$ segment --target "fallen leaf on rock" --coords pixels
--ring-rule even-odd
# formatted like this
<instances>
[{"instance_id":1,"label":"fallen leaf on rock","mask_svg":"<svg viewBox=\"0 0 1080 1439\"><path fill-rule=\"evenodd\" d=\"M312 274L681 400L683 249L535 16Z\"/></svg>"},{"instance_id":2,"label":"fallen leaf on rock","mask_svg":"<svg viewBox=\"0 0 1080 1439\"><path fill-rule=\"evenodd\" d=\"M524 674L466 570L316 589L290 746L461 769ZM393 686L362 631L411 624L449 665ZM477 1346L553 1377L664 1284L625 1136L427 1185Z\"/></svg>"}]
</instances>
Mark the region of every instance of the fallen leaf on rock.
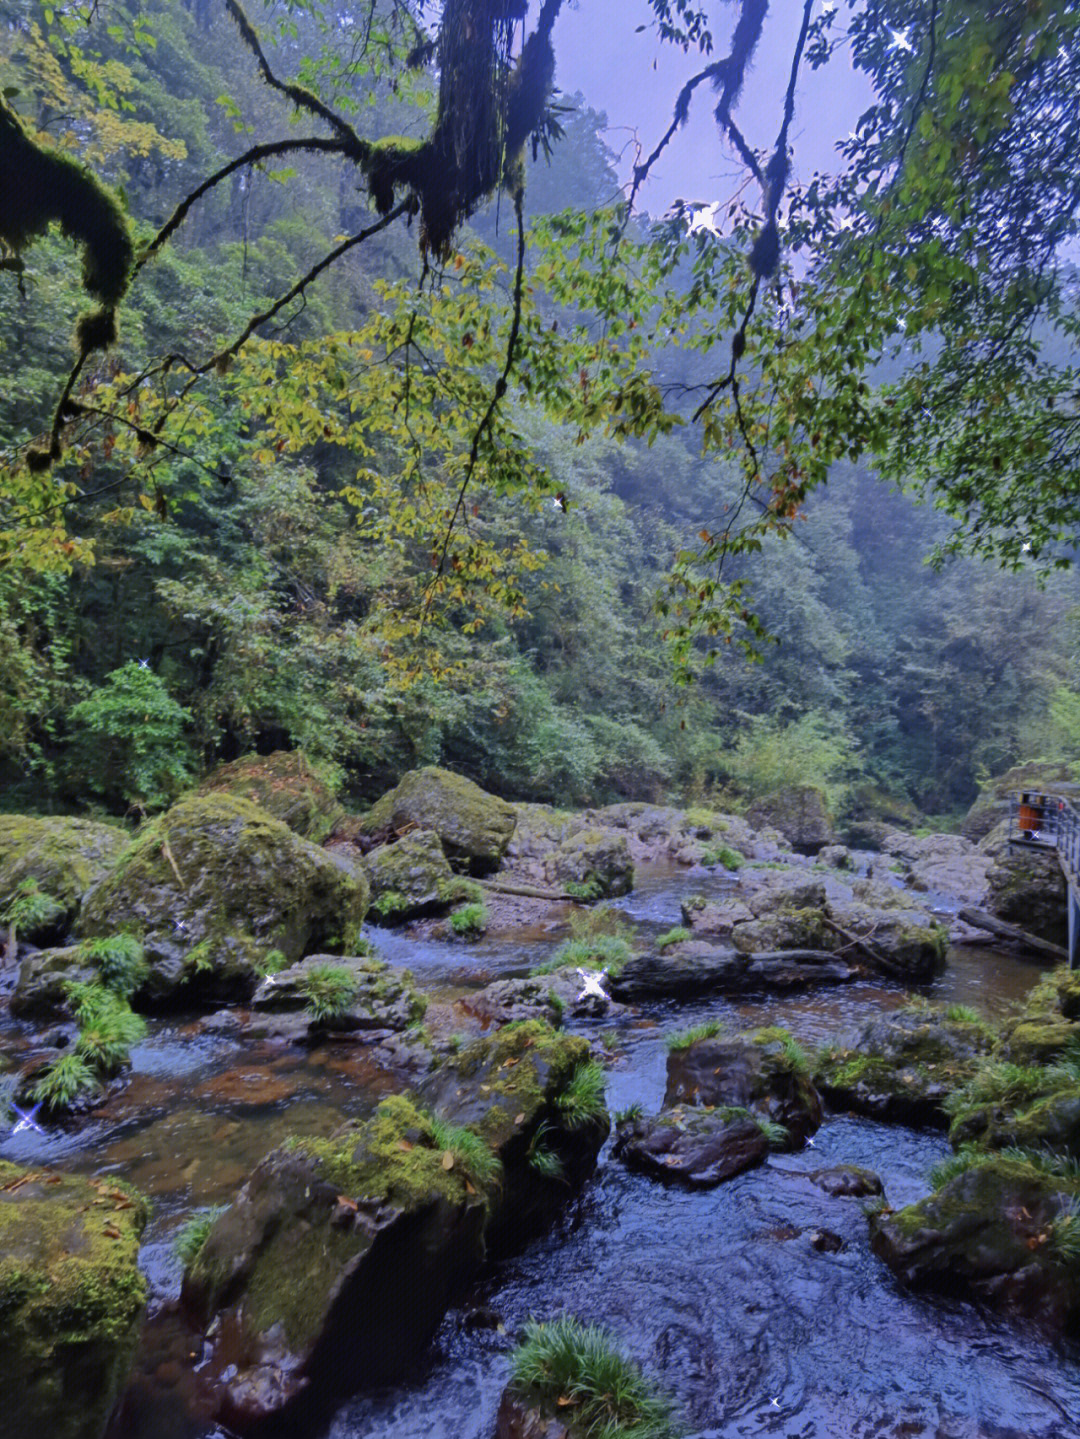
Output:
<instances>
[{"instance_id":1,"label":"fallen leaf on rock","mask_svg":"<svg viewBox=\"0 0 1080 1439\"><path fill-rule=\"evenodd\" d=\"M451 1151L447 1150L443 1152L441 1163L444 1170L450 1171L454 1166L455 1158Z\"/></svg>"},{"instance_id":2,"label":"fallen leaf on rock","mask_svg":"<svg viewBox=\"0 0 1080 1439\"><path fill-rule=\"evenodd\" d=\"M357 1204L354 1200L347 1196L340 1194L337 1197L337 1203L341 1205L352 1212L356 1212L358 1208Z\"/></svg>"},{"instance_id":3,"label":"fallen leaf on rock","mask_svg":"<svg viewBox=\"0 0 1080 1439\"><path fill-rule=\"evenodd\" d=\"M524 1123L526 1117L524 1111L515 1116L514 1123L517 1125Z\"/></svg>"},{"instance_id":4,"label":"fallen leaf on rock","mask_svg":"<svg viewBox=\"0 0 1080 1439\"><path fill-rule=\"evenodd\" d=\"M403 1139L399 1141L399 1147L402 1151L409 1152L415 1147L410 1141Z\"/></svg>"}]
</instances>

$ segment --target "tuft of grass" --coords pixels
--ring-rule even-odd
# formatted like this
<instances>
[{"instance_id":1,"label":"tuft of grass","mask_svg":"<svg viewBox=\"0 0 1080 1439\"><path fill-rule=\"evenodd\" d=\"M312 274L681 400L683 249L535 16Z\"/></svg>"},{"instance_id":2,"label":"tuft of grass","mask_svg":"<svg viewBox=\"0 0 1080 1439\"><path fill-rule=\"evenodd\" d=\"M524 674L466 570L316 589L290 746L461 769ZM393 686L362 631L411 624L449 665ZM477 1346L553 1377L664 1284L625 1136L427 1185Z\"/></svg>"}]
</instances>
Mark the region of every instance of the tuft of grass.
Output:
<instances>
[{"instance_id":1,"label":"tuft of grass","mask_svg":"<svg viewBox=\"0 0 1080 1439\"><path fill-rule=\"evenodd\" d=\"M512 1356L512 1379L515 1387L561 1419L579 1439L675 1439L671 1403L634 1363L619 1352L609 1334L598 1326L585 1326L568 1315L548 1323L527 1322L524 1341Z\"/></svg>"},{"instance_id":2,"label":"tuft of grass","mask_svg":"<svg viewBox=\"0 0 1080 1439\"><path fill-rule=\"evenodd\" d=\"M945 1010L945 1019L953 1023L966 1023L982 1026L982 1020L978 1013L970 1006L958 1003L948 1004Z\"/></svg>"},{"instance_id":3,"label":"tuft of grass","mask_svg":"<svg viewBox=\"0 0 1080 1439\"><path fill-rule=\"evenodd\" d=\"M1069 1086L1075 1082L1067 1068L1020 1065L1009 1061L991 1060L983 1064L969 1082L942 1100L942 1109L951 1116L962 1116L985 1106L1001 1106L1014 1107L1026 1100L1035 1098Z\"/></svg>"},{"instance_id":4,"label":"tuft of grass","mask_svg":"<svg viewBox=\"0 0 1080 1439\"><path fill-rule=\"evenodd\" d=\"M722 1026L719 1020L709 1020L698 1024L685 1031L668 1036L665 1042L669 1051L677 1052L687 1049L698 1041L717 1037L721 1032Z\"/></svg>"},{"instance_id":5,"label":"tuft of grass","mask_svg":"<svg viewBox=\"0 0 1080 1439\"><path fill-rule=\"evenodd\" d=\"M628 942L620 936L599 934L586 939L574 937L560 945L551 959L531 970L530 975L534 977L548 974L567 967L596 968L606 968L610 976L617 976L630 958L631 951Z\"/></svg>"},{"instance_id":6,"label":"tuft of grass","mask_svg":"<svg viewBox=\"0 0 1080 1439\"><path fill-rule=\"evenodd\" d=\"M614 1117L616 1125L635 1121L643 1117L644 1112L643 1105L639 1102L634 1102L623 1110L617 1111Z\"/></svg>"},{"instance_id":7,"label":"tuft of grass","mask_svg":"<svg viewBox=\"0 0 1080 1439\"><path fill-rule=\"evenodd\" d=\"M528 1152L528 1163L533 1170L544 1178L565 1182L565 1173L562 1160L558 1153L553 1149L548 1141L548 1137L551 1133L551 1126L541 1121L533 1135Z\"/></svg>"},{"instance_id":8,"label":"tuft of grass","mask_svg":"<svg viewBox=\"0 0 1080 1439\"><path fill-rule=\"evenodd\" d=\"M788 1143L789 1137L789 1130L785 1124L752 1115L755 1123L770 1145L774 1147L780 1147Z\"/></svg>"},{"instance_id":9,"label":"tuft of grass","mask_svg":"<svg viewBox=\"0 0 1080 1439\"><path fill-rule=\"evenodd\" d=\"M656 948L661 952L673 945L684 942L693 938L690 930L684 926L676 926L656 939Z\"/></svg>"},{"instance_id":10,"label":"tuft of grass","mask_svg":"<svg viewBox=\"0 0 1080 1439\"><path fill-rule=\"evenodd\" d=\"M482 1138L471 1129L454 1125L436 1116L428 1116L431 1137L436 1147L453 1156L454 1160L475 1184L477 1188L489 1189L499 1186L502 1178L502 1165L499 1158Z\"/></svg>"},{"instance_id":11,"label":"tuft of grass","mask_svg":"<svg viewBox=\"0 0 1080 1439\"><path fill-rule=\"evenodd\" d=\"M547 1003L553 1012L557 1021L561 1022L564 1016L566 1008L566 1001L558 994L553 990L549 989L546 996Z\"/></svg>"},{"instance_id":12,"label":"tuft of grass","mask_svg":"<svg viewBox=\"0 0 1080 1439\"><path fill-rule=\"evenodd\" d=\"M98 1089L98 1079L84 1057L78 1053L72 1052L55 1061L36 1083L32 1091L33 1100L42 1104L49 1112L69 1107L80 1097Z\"/></svg>"},{"instance_id":13,"label":"tuft of grass","mask_svg":"<svg viewBox=\"0 0 1080 1439\"><path fill-rule=\"evenodd\" d=\"M307 998L306 1012L312 1022L319 1023L340 1017L348 1012L358 993L358 986L355 976L348 970L340 966L318 965L305 972L298 981L298 989Z\"/></svg>"},{"instance_id":14,"label":"tuft of grass","mask_svg":"<svg viewBox=\"0 0 1080 1439\"><path fill-rule=\"evenodd\" d=\"M561 1110L568 1127L572 1129L580 1128L588 1124L606 1121L607 1113L605 1102L605 1076L603 1068L597 1060L588 1060L577 1067L556 1100L557 1107Z\"/></svg>"},{"instance_id":15,"label":"tuft of grass","mask_svg":"<svg viewBox=\"0 0 1080 1439\"><path fill-rule=\"evenodd\" d=\"M51 927L63 916L64 908L55 898L41 889L36 878L31 876L23 879L17 884L14 894L0 914L0 920L6 926L32 939Z\"/></svg>"},{"instance_id":16,"label":"tuft of grass","mask_svg":"<svg viewBox=\"0 0 1080 1439\"><path fill-rule=\"evenodd\" d=\"M194 1213L182 1224L173 1237L172 1246L174 1252L187 1269L196 1260L214 1223L225 1210L226 1206L215 1206L208 1209Z\"/></svg>"},{"instance_id":17,"label":"tuft of grass","mask_svg":"<svg viewBox=\"0 0 1080 1439\"><path fill-rule=\"evenodd\" d=\"M1056 1257L1062 1262L1070 1266L1080 1266L1080 1196L1072 1196L1063 1212L1053 1222L1050 1235L1050 1245Z\"/></svg>"},{"instance_id":18,"label":"tuft of grass","mask_svg":"<svg viewBox=\"0 0 1080 1439\"><path fill-rule=\"evenodd\" d=\"M745 857L738 851L728 846L721 845L707 849L701 856L701 865L708 867L714 867L720 865L731 871L737 871L745 863Z\"/></svg>"},{"instance_id":19,"label":"tuft of grass","mask_svg":"<svg viewBox=\"0 0 1080 1439\"><path fill-rule=\"evenodd\" d=\"M437 895L441 902L450 905L469 903L482 903L484 896L484 889L478 882L465 876L456 875L440 880L437 885Z\"/></svg>"},{"instance_id":20,"label":"tuft of grass","mask_svg":"<svg viewBox=\"0 0 1080 1439\"><path fill-rule=\"evenodd\" d=\"M149 967L145 958L142 944L132 935L120 933L114 935L84 940L79 947L80 957L97 968L102 985L127 1000L145 981L149 974Z\"/></svg>"},{"instance_id":21,"label":"tuft of grass","mask_svg":"<svg viewBox=\"0 0 1080 1439\"><path fill-rule=\"evenodd\" d=\"M75 1049L75 1054L82 1057L89 1066L101 1076L109 1076L118 1072L130 1061L130 1048L146 1036L146 1025L144 1020L127 1006L126 1002L110 994L113 1003L100 1006L97 1010L89 1013L83 1022Z\"/></svg>"},{"instance_id":22,"label":"tuft of grass","mask_svg":"<svg viewBox=\"0 0 1080 1439\"><path fill-rule=\"evenodd\" d=\"M489 921L488 911L482 903L474 902L463 905L450 914L450 925L455 934L464 938L478 937L484 933Z\"/></svg>"},{"instance_id":23,"label":"tuft of grass","mask_svg":"<svg viewBox=\"0 0 1080 1439\"><path fill-rule=\"evenodd\" d=\"M255 964L256 972L263 977L280 973L290 967L290 961L281 949L275 948L266 952Z\"/></svg>"}]
</instances>

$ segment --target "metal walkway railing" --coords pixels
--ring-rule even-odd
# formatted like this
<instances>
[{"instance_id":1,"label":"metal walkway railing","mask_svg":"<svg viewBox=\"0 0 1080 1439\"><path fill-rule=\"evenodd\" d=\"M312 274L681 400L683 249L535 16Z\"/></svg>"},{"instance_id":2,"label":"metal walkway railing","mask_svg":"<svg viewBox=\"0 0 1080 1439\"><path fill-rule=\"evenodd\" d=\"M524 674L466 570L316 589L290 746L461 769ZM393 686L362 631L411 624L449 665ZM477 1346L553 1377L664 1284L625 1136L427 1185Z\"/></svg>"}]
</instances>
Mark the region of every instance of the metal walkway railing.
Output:
<instances>
[{"instance_id":1,"label":"metal walkway railing","mask_svg":"<svg viewBox=\"0 0 1080 1439\"><path fill-rule=\"evenodd\" d=\"M1080 964L1080 808L1070 795L1024 792L1012 797L1010 804L1011 823L1009 841L1011 845L1055 850L1067 885L1068 951L1070 969Z\"/></svg>"}]
</instances>

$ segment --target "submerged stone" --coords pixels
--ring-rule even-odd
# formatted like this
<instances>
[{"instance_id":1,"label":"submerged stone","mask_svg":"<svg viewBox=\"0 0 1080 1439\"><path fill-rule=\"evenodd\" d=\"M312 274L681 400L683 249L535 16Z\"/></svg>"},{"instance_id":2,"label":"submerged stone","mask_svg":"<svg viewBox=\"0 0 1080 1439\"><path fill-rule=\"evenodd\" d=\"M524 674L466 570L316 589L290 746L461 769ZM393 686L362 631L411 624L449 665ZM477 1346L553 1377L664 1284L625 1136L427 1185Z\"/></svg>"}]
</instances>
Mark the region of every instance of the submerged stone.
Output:
<instances>
[{"instance_id":1,"label":"submerged stone","mask_svg":"<svg viewBox=\"0 0 1080 1439\"><path fill-rule=\"evenodd\" d=\"M747 1110L736 1106L669 1111L654 1117L640 1117L619 1124L614 1152L627 1166L658 1178L677 1180L692 1187L710 1188L764 1161L770 1149L768 1138Z\"/></svg>"}]
</instances>

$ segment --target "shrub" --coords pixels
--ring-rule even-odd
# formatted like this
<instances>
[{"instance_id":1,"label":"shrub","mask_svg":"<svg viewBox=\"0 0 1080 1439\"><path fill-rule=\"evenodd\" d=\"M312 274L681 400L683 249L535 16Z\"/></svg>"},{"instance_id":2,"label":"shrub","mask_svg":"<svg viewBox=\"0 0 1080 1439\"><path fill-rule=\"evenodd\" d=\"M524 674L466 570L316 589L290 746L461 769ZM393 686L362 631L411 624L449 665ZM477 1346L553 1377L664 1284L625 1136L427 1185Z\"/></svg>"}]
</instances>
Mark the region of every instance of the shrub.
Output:
<instances>
[{"instance_id":1,"label":"shrub","mask_svg":"<svg viewBox=\"0 0 1080 1439\"><path fill-rule=\"evenodd\" d=\"M79 945L80 954L86 962L97 967L103 986L127 1000L144 983L149 973L141 943L129 934L117 934L110 936L85 940Z\"/></svg>"},{"instance_id":2,"label":"shrub","mask_svg":"<svg viewBox=\"0 0 1080 1439\"><path fill-rule=\"evenodd\" d=\"M603 894L603 886L596 878L580 881L571 880L564 884L564 892L575 900L582 903L590 903L600 899Z\"/></svg>"},{"instance_id":3,"label":"shrub","mask_svg":"<svg viewBox=\"0 0 1080 1439\"><path fill-rule=\"evenodd\" d=\"M220 1215L224 1212L225 1206L216 1206L194 1213L182 1224L173 1237L172 1246L174 1252L187 1268L196 1260L212 1227Z\"/></svg>"},{"instance_id":4,"label":"shrub","mask_svg":"<svg viewBox=\"0 0 1080 1439\"><path fill-rule=\"evenodd\" d=\"M656 948L662 952L670 946L684 942L692 938L691 930L683 926L675 926L664 934L658 937L656 941Z\"/></svg>"},{"instance_id":5,"label":"shrub","mask_svg":"<svg viewBox=\"0 0 1080 1439\"><path fill-rule=\"evenodd\" d=\"M131 660L105 677L105 682L69 712L71 737L67 759L76 781L114 803L121 802L146 810L164 809L175 795L192 782L183 732L193 716L171 698L163 681L146 665Z\"/></svg>"},{"instance_id":6,"label":"shrub","mask_svg":"<svg viewBox=\"0 0 1080 1439\"><path fill-rule=\"evenodd\" d=\"M982 1023L980 1016L972 1007L958 1003L952 1003L945 1008L945 1018L951 1023L965 1023L978 1025Z\"/></svg>"},{"instance_id":7,"label":"shrub","mask_svg":"<svg viewBox=\"0 0 1080 1439\"><path fill-rule=\"evenodd\" d=\"M596 1326L584 1326L568 1316L543 1324L531 1321L525 1325L525 1340L512 1356L512 1377L515 1387L569 1424L573 1434L584 1439L675 1439L669 1402L639 1368L617 1350L607 1332Z\"/></svg>"},{"instance_id":8,"label":"shrub","mask_svg":"<svg viewBox=\"0 0 1080 1439\"><path fill-rule=\"evenodd\" d=\"M635 1121L642 1118L644 1111L641 1102L634 1102L626 1108L615 1113L615 1121L616 1125Z\"/></svg>"},{"instance_id":9,"label":"shrub","mask_svg":"<svg viewBox=\"0 0 1080 1439\"><path fill-rule=\"evenodd\" d=\"M482 935L488 924L489 916L486 907L481 903L469 903L454 911L450 916L450 925L456 935L463 938L477 937Z\"/></svg>"},{"instance_id":10,"label":"shrub","mask_svg":"<svg viewBox=\"0 0 1080 1439\"><path fill-rule=\"evenodd\" d=\"M1054 1253L1062 1262L1072 1266L1080 1265L1080 1197L1073 1195L1064 1211L1054 1221L1051 1227L1050 1243Z\"/></svg>"},{"instance_id":11,"label":"shrub","mask_svg":"<svg viewBox=\"0 0 1080 1439\"><path fill-rule=\"evenodd\" d=\"M319 1023L338 1018L347 1013L358 995L358 986L355 976L348 970L340 966L317 965L304 972L298 982L298 989L307 999L306 1012L312 1022Z\"/></svg>"},{"instance_id":12,"label":"shrub","mask_svg":"<svg viewBox=\"0 0 1080 1439\"><path fill-rule=\"evenodd\" d=\"M595 1060L589 1060L579 1065L556 1100L557 1107L562 1111L566 1123L570 1129L580 1128L589 1123L597 1123L606 1119L605 1092L605 1076L602 1066Z\"/></svg>"}]
</instances>

